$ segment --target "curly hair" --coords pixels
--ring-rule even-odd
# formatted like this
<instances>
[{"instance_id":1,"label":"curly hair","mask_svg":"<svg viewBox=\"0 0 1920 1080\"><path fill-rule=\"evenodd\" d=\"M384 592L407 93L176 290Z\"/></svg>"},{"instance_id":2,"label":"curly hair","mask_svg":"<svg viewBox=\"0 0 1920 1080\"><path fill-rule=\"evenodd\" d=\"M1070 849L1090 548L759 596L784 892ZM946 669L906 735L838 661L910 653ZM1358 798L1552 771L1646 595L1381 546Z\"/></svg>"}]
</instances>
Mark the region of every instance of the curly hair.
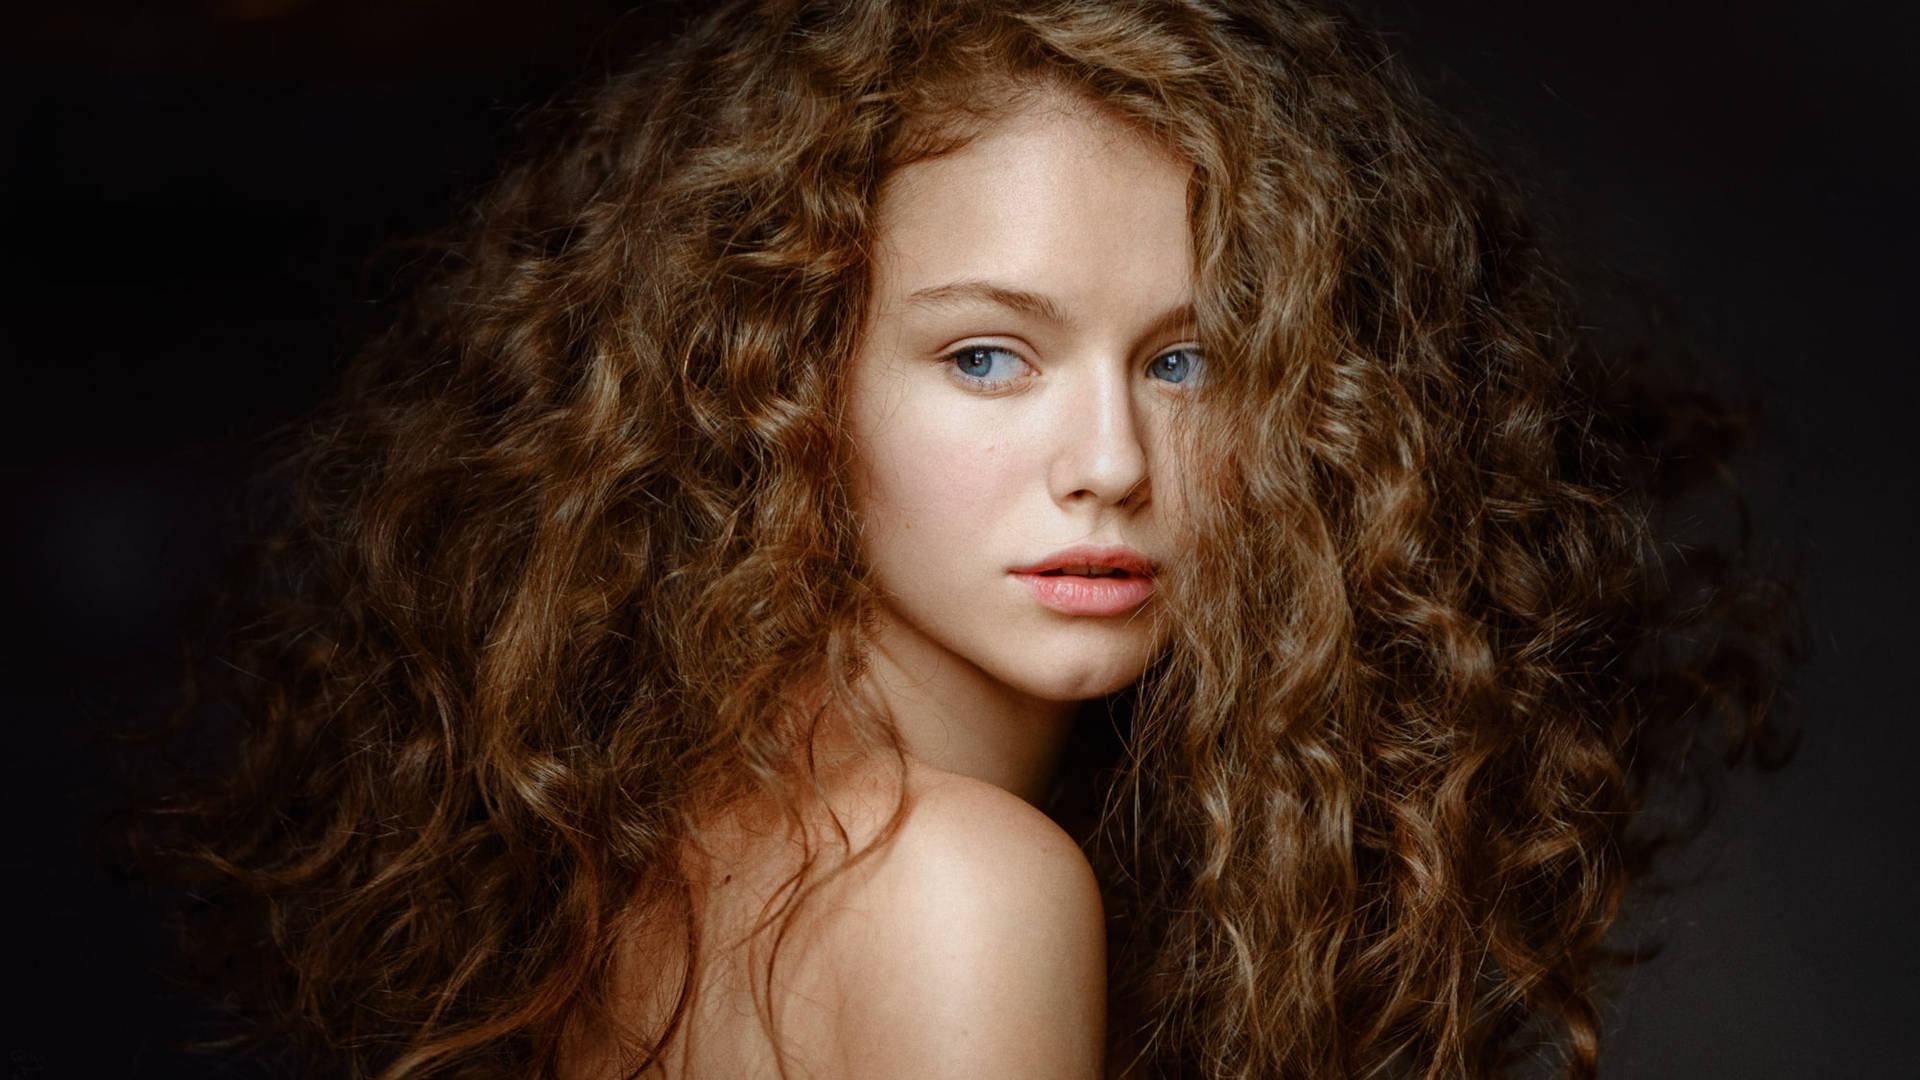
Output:
<instances>
[{"instance_id":1,"label":"curly hair","mask_svg":"<svg viewBox=\"0 0 1920 1080\"><path fill-rule=\"evenodd\" d=\"M1557 1029L1567 1076L1595 1075L1603 940L1651 845L1632 828L1653 776L1714 718L1731 752L1766 728L1777 658L1760 631L1766 599L1728 567L1678 561L1651 528L1660 442L1617 372L1586 351L1516 193L1353 20L1288 0L1129 0L1030 4L935 0L743 0L725 5L567 109L557 134L476 202L393 327L366 348L300 451L292 524L264 549L262 591L227 652L243 736L237 764L159 805L151 842L192 871L207 912L204 943L268 1029L361 1077L551 1073L566 1030L608 1014L614 941L640 923L695 935L675 854L696 808L755 790L797 806L812 789L792 696L803 683L850 704L872 601L842 480L841 370L862 329L876 192L892 169L957 147L1036 83L1065 87L1126 118L1190 162L1197 317L1211 372L1196 409L1198 538L1163 584L1173 641L1137 684L1112 701L1121 745L1086 750L1053 795L1058 817L1080 821L1110 904L1115 1071L1200 1077L1496 1076L1528 1038ZM642 1070L688 1012L688 980L662 1031L643 1032Z\"/></svg>"}]
</instances>

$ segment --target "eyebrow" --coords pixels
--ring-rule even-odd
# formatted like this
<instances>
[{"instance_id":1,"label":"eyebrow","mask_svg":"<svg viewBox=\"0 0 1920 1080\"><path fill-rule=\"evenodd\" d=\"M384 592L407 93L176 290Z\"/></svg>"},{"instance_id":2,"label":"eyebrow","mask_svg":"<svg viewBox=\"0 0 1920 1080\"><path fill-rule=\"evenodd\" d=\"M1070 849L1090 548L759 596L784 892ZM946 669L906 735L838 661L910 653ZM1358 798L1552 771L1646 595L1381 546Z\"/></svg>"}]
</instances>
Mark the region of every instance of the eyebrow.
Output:
<instances>
[{"instance_id":1,"label":"eyebrow","mask_svg":"<svg viewBox=\"0 0 1920 1080\"><path fill-rule=\"evenodd\" d=\"M963 280L919 289L907 297L906 303L910 305L945 306L969 302L987 302L1057 324L1064 324L1067 320L1056 304L1049 298L1032 292L1005 287L981 280Z\"/></svg>"},{"instance_id":2,"label":"eyebrow","mask_svg":"<svg viewBox=\"0 0 1920 1080\"><path fill-rule=\"evenodd\" d=\"M908 305L944 306L969 302L987 302L1059 325L1068 323L1066 316L1050 298L1029 291L1001 286L988 281L971 279L946 283L917 290L905 298ZM1153 321L1143 336L1158 336L1179 327L1192 326L1195 312L1190 302L1168 310Z\"/></svg>"}]
</instances>

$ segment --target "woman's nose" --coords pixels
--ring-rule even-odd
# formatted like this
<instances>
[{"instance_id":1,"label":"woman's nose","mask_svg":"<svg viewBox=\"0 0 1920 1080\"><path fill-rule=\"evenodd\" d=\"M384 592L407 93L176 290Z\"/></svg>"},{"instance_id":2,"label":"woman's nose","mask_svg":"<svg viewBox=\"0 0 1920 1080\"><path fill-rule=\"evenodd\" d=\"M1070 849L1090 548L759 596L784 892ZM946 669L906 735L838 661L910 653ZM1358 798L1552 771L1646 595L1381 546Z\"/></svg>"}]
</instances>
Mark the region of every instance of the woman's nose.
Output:
<instances>
[{"instance_id":1,"label":"woman's nose","mask_svg":"<svg viewBox=\"0 0 1920 1080\"><path fill-rule=\"evenodd\" d=\"M1049 482L1055 501L1063 505L1089 502L1101 505L1138 505L1147 495L1148 459L1136 412L1132 382L1125 365L1102 366L1107 369L1092 373L1060 401L1055 426L1056 438Z\"/></svg>"}]
</instances>

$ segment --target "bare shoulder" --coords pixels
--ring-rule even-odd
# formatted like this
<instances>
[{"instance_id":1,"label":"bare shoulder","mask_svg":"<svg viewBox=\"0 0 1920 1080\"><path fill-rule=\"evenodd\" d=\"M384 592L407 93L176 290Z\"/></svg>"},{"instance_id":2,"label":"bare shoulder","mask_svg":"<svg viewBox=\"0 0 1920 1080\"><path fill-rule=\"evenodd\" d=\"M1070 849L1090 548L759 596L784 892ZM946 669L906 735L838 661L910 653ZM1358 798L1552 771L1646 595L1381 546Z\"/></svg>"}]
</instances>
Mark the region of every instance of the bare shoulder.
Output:
<instances>
[{"instance_id":1,"label":"bare shoulder","mask_svg":"<svg viewBox=\"0 0 1920 1080\"><path fill-rule=\"evenodd\" d=\"M1091 868L1073 840L1040 811L992 784L909 763L904 773L875 767L827 785L832 821L808 824L820 833L804 844L774 814L743 811L710 823L703 834L696 992L662 1064L665 1077L957 1078L982 1076L1060 1080L1100 1077L1105 1013L1105 931L1099 891ZM640 1031L658 1030L680 991L673 942L658 935L626 943L615 1019ZM618 1076L613 1058L583 1046L569 1076ZM766 918L789 900L791 918Z\"/></svg>"},{"instance_id":2,"label":"bare shoulder","mask_svg":"<svg viewBox=\"0 0 1920 1080\"><path fill-rule=\"evenodd\" d=\"M983 909L1001 910L1001 905L986 903L997 898L1033 900L1045 895L1057 899L1047 907L1097 921L1101 915L1098 891L1092 870L1077 844L1054 821L1019 797L989 783L915 764L907 772L907 814L893 842L878 853L879 865L867 884L868 892L900 892L904 906L923 913L929 905L953 904L950 886L969 885L968 895Z\"/></svg>"},{"instance_id":3,"label":"bare shoulder","mask_svg":"<svg viewBox=\"0 0 1920 1080\"><path fill-rule=\"evenodd\" d=\"M1104 921L1095 876L1077 845L1050 819L1017 797L990 784L916 765L907 770L906 812L895 834L877 846L830 899L819 927L822 958L831 958L836 1004L832 1056L843 1076L915 1076L1094 1077L1100 1075L1105 1003Z\"/></svg>"}]
</instances>

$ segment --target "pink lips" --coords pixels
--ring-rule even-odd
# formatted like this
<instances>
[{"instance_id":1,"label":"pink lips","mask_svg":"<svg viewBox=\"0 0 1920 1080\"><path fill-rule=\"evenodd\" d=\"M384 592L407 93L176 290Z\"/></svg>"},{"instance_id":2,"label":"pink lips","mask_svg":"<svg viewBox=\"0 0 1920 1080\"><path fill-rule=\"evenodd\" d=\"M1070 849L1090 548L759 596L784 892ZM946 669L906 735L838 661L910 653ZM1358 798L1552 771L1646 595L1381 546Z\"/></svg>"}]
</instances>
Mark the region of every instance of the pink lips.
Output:
<instances>
[{"instance_id":1,"label":"pink lips","mask_svg":"<svg viewBox=\"0 0 1920 1080\"><path fill-rule=\"evenodd\" d=\"M1141 606L1154 590L1154 568L1151 562L1129 548L1080 546L1054 553L1038 563L1010 571L1043 606L1063 614L1085 616L1107 616L1125 614ZM1121 576L1085 576L1088 568L1123 571Z\"/></svg>"}]
</instances>

